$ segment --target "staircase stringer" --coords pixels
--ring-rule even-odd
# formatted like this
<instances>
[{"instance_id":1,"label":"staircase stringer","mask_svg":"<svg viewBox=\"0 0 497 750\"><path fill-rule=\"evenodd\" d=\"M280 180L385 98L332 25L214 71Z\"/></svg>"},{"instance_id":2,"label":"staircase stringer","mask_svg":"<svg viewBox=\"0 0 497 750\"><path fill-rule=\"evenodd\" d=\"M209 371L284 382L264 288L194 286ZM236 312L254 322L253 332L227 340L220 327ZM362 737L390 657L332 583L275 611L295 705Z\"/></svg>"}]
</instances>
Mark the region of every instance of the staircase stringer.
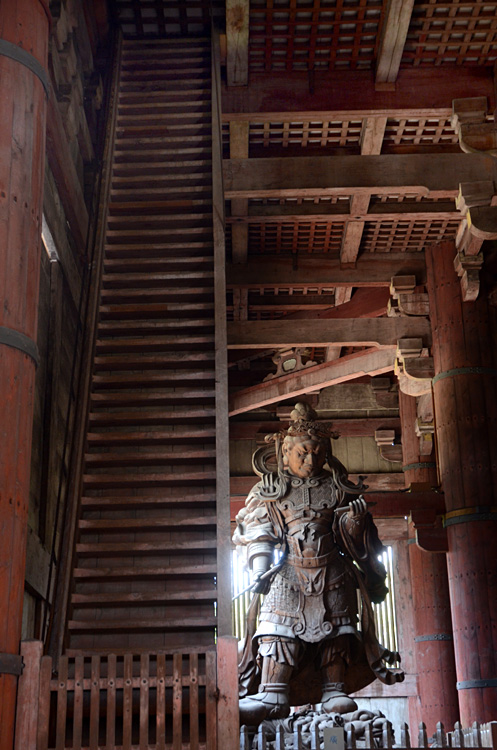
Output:
<instances>
[{"instance_id":1,"label":"staircase stringer","mask_svg":"<svg viewBox=\"0 0 497 750\"><path fill-rule=\"evenodd\" d=\"M231 568L230 492L229 481L229 441L227 343L226 313L225 238L225 207L222 171L221 90L219 32L213 28L212 35L211 70L212 100L212 165L213 211L214 272L215 326L215 362L216 384L215 390L216 420L216 489L218 570L217 585L218 594L217 615L218 624L217 629L219 637L232 635Z\"/></svg>"},{"instance_id":2,"label":"staircase stringer","mask_svg":"<svg viewBox=\"0 0 497 750\"><path fill-rule=\"evenodd\" d=\"M109 83L105 137L101 167L99 198L92 251L88 261L89 278L86 307L84 319L85 323L80 370L77 388L77 403L74 421L75 426L70 463L69 479L62 527L64 531L53 596L53 602L46 647L46 652L53 658L54 670L64 650L68 606L73 575L76 535L82 486L85 446L90 406L90 395L93 364L97 336L98 310L102 280L106 228L113 163L121 63L122 35L118 32L113 54L112 73Z\"/></svg>"}]
</instances>

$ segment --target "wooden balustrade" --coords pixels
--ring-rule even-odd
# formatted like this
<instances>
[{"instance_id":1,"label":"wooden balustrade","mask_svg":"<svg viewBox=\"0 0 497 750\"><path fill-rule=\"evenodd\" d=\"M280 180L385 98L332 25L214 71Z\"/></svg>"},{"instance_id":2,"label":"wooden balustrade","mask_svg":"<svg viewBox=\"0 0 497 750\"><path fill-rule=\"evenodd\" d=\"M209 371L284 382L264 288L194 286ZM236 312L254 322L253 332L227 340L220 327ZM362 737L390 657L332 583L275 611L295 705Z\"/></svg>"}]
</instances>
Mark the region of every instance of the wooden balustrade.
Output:
<instances>
[{"instance_id":1,"label":"wooden balustrade","mask_svg":"<svg viewBox=\"0 0 497 750\"><path fill-rule=\"evenodd\" d=\"M217 743L217 671L215 650L165 654L117 654L65 657L59 659L57 676L52 673L52 657L39 655L30 643L31 651L24 649L26 671L21 679L17 719L16 750L132 750L182 750L187 747L193 750L215 750Z\"/></svg>"}]
</instances>

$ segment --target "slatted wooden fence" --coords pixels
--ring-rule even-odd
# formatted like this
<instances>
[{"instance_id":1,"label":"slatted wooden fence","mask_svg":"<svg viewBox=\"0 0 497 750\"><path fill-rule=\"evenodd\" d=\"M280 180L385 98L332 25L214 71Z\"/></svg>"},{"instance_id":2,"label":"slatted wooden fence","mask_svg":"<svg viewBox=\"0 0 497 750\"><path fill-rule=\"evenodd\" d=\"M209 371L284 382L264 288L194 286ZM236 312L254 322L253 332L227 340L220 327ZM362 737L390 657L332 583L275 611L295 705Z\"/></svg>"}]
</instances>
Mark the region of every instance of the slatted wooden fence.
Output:
<instances>
[{"instance_id":1,"label":"slatted wooden fence","mask_svg":"<svg viewBox=\"0 0 497 750\"><path fill-rule=\"evenodd\" d=\"M57 675L52 675L52 657L25 658L26 668L19 687L19 702L16 743L16 750L143 750L214 750L217 745L217 687L216 650L194 652L190 649L189 653L155 654L92 655L60 658ZM38 701L34 700L35 684L38 684ZM31 698L31 705L26 705L26 698Z\"/></svg>"},{"instance_id":2,"label":"slatted wooden fence","mask_svg":"<svg viewBox=\"0 0 497 750\"><path fill-rule=\"evenodd\" d=\"M364 735L358 743L353 725L347 731L343 728L344 744L347 750L355 750L359 747L369 750L375 750L379 747L389 749L394 748L426 748L430 747L443 748L451 747L480 749L487 748L497 749L497 720L483 724L474 721L472 727L463 729L459 723L455 724L454 731L446 733L442 723L438 722L436 732L433 738L427 738L425 723L421 722L418 729L417 746L411 745L409 727L405 723L401 729L400 740L396 742L389 722L386 719L380 736L374 733L371 724L367 727ZM323 734L317 725L311 726L310 737L304 738L301 725L296 725L293 732L284 731L282 726L277 726L275 735L271 734L265 726L261 725L256 734L250 733L246 726L242 726L240 732L240 750L284 750L290 746L295 750L302 750L309 747L313 750L328 749Z\"/></svg>"}]
</instances>

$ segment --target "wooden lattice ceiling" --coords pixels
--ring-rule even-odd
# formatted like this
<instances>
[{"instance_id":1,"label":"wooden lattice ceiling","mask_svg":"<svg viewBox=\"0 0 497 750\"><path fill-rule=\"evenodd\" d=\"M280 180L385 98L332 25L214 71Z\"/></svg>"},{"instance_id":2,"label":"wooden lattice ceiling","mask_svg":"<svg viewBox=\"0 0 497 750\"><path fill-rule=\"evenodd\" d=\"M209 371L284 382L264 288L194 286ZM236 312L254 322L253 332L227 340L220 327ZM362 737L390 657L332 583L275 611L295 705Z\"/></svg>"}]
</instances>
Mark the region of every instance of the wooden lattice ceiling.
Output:
<instances>
[{"instance_id":1,"label":"wooden lattice ceiling","mask_svg":"<svg viewBox=\"0 0 497 750\"><path fill-rule=\"evenodd\" d=\"M211 13L216 18L222 17L224 12L224 0L111 0L111 7L115 22L120 26L124 35L129 37L160 36L181 36L210 34L211 24Z\"/></svg>"}]
</instances>

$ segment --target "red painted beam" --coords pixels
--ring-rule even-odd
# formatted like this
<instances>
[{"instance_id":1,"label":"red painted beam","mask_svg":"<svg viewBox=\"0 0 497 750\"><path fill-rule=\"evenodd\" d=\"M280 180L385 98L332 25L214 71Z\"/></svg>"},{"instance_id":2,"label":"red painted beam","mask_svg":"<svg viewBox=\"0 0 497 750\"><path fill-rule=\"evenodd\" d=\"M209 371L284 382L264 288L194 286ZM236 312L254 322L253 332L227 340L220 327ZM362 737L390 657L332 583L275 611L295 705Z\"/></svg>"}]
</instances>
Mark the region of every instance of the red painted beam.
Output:
<instances>
[{"instance_id":1,"label":"red painted beam","mask_svg":"<svg viewBox=\"0 0 497 750\"><path fill-rule=\"evenodd\" d=\"M308 72L294 72L290 75L285 72L251 73L248 87L240 89L223 87L222 94L223 121L232 120L232 114L259 113L263 114L304 113L307 119L312 119L321 112L355 112L359 117L374 113L383 113L397 118L401 109L405 115L428 114L438 114L450 116L452 99L481 96L487 96L490 112L495 108L492 67L451 67L431 68L402 69L399 73L394 91L375 91L373 72L367 70L314 72L314 86L311 92Z\"/></svg>"}]
</instances>

